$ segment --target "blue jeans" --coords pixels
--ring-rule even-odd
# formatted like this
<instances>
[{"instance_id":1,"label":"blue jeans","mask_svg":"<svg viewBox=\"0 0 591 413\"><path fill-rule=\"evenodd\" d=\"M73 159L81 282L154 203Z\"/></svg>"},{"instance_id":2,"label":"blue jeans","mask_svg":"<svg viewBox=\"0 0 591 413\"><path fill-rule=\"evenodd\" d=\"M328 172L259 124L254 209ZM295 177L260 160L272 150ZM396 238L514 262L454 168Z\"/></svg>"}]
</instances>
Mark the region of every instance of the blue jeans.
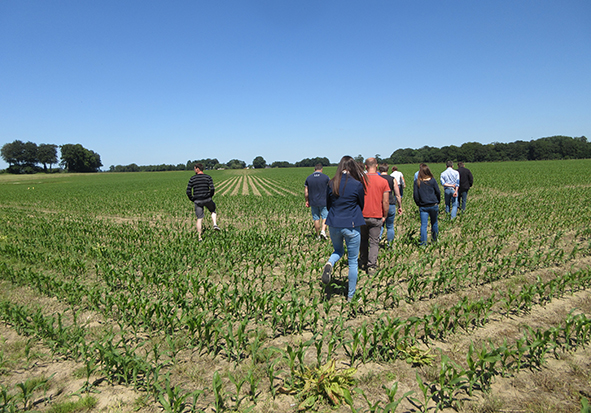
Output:
<instances>
[{"instance_id":1,"label":"blue jeans","mask_svg":"<svg viewBox=\"0 0 591 413\"><path fill-rule=\"evenodd\" d=\"M426 245L427 241L427 223L430 218L431 224L432 241L435 242L437 241L438 233L438 220L439 206L437 205L427 207L419 207L421 223L420 236L420 245Z\"/></svg>"},{"instance_id":2,"label":"blue jeans","mask_svg":"<svg viewBox=\"0 0 591 413\"><path fill-rule=\"evenodd\" d=\"M467 198L468 190L466 190L464 191L459 193L459 197L461 201L461 207L462 211L465 211L467 202Z\"/></svg>"},{"instance_id":3,"label":"blue jeans","mask_svg":"<svg viewBox=\"0 0 591 413\"><path fill-rule=\"evenodd\" d=\"M394 223L396 215L397 209L395 204L389 206L389 212L384 224L381 229L380 234L380 239L382 236L384 227L386 227L387 235L387 240L389 244L394 240L395 234Z\"/></svg>"},{"instance_id":4,"label":"blue jeans","mask_svg":"<svg viewBox=\"0 0 591 413\"><path fill-rule=\"evenodd\" d=\"M458 205L458 197L453 197L453 193L456 191L452 188L446 187L444 191L445 205L446 205L445 209L446 213L450 213L450 205L451 207L451 217L452 219L456 217L457 213Z\"/></svg>"},{"instance_id":5,"label":"blue jeans","mask_svg":"<svg viewBox=\"0 0 591 413\"><path fill-rule=\"evenodd\" d=\"M358 260L361 237L360 228L347 228L329 227L330 236L334 250L328 261L333 265L344 255L344 250L343 241L347 247L349 271L348 272L348 298L351 299L355 293L358 275Z\"/></svg>"}]
</instances>

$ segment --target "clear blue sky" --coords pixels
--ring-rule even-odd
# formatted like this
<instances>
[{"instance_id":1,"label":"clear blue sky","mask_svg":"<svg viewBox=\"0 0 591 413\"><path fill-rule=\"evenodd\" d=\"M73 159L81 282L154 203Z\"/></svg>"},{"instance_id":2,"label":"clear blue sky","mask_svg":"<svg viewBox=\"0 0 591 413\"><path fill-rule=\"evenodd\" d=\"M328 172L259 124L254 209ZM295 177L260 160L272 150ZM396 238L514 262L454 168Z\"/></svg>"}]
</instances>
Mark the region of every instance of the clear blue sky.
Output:
<instances>
[{"instance_id":1,"label":"clear blue sky","mask_svg":"<svg viewBox=\"0 0 591 413\"><path fill-rule=\"evenodd\" d=\"M1 0L0 5L0 145L17 140L56 144L77 143L100 154L105 169L118 164L176 164L200 158L216 158L223 163L235 158L251 163L257 155L269 162L326 156L334 163L344 154L388 157L396 148L459 145L468 142L509 142L558 135L591 137L591 0L530 1L514 0L425 1L417 0L364 1L322 0L99 1Z\"/></svg>"}]
</instances>

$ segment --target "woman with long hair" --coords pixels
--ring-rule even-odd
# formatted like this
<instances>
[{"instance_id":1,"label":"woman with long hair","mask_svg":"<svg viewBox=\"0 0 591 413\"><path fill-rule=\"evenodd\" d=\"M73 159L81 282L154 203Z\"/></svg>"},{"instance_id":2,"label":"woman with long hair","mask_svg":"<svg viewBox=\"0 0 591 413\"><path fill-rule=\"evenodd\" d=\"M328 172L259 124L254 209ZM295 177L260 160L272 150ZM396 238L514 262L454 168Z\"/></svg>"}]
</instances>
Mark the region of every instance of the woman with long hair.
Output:
<instances>
[{"instance_id":1,"label":"woman with long hair","mask_svg":"<svg viewBox=\"0 0 591 413\"><path fill-rule=\"evenodd\" d=\"M334 250L324 268L321 281L325 284L330 283L333 266L344 254L344 243L347 247L349 269L348 274L348 289L347 300L351 301L356 290L358 274L358 258L361 239L360 227L366 223L362 213L367 179L362 169L352 157L344 156L339 163L335 175L329 182L327 189L327 207L329 211L326 223L329 228L330 236Z\"/></svg>"},{"instance_id":2,"label":"woman with long hair","mask_svg":"<svg viewBox=\"0 0 591 413\"><path fill-rule=\"evenodd\" d=\"M413 197L416 204L419 208L421 222L420 237L420 245L427 245L427 223L430 218L431 226L432 242L436 242L438 235L438 221L439 205L441 197L441 193L437 182L427 165L421 164L418 176L414 183Z\"/></svg>"}]
</instances>

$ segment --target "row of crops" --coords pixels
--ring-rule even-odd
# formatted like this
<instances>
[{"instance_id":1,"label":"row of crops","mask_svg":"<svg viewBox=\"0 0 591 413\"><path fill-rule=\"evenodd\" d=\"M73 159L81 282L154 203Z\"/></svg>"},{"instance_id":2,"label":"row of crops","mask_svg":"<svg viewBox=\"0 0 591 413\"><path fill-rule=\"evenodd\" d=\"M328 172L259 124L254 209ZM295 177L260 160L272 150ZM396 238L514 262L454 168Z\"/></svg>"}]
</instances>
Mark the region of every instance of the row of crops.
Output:
<instances>
[{"instance_id":1,"label":"row of crops","mask_svg":"<svg viewBox=\"0 0 591 413\"><path fill-rule=\"evenodd\" d=\"M311 171L299 168L239 171L213 171L221 232L205 231L203 242L198 242L192 206L184 194L189 172L0 177L0 320L26 340L38 339L53 359L74 360L84 373L79 395L94 395L108 384L122 384L137 391L142 403L133 409L172 411L268 411L321 410L335 405L338 410L364 412L459 409L482 400L497 380L543 369L549 359L559 360L584 348L591 338L591 309L583 306L591 279L589 257L591 250L591 161L470 164L476 183L469 193L468 210L452 222L441 216L439 243L423 248L418 247L419 220L409 189L403 199L405 213L395 220L396 238L392 248L380 248L379 269L372 277L361 272L354 304L346 303L346 259L336 264L334 282L326 289L319 281L322 268L332 250L330 242L316 241L309 212L304 206L303 181ZM54 398L45 396L53 379L45 378L44 389L24 385L18 360L0 360L0 410L50 409ZM488 329L575 298L583 303L577 306L566 304L563 316L546 323L522 323L510 334L484 334ZM585 393L570 393L559 401L569 411L579 411L586 402ZM399 167L410 182L415 166ZM36 376L35 367L26 368L30 381Z\"/></svg>"}]
</instances>

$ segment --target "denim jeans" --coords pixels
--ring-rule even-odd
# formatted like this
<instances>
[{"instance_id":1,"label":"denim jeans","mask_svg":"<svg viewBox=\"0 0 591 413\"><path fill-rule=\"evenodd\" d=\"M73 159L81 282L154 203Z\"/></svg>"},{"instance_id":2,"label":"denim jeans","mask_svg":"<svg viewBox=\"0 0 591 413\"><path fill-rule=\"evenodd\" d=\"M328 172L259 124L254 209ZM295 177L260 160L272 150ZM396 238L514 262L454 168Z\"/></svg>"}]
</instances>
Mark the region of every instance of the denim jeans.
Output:
<instances>
[{"instance_id":1,"label":"denim jeans","mask_svg":"<svg viewBox=\"0 0 591 413\"><path fill-rule=\"evenodd\" d=\"M456 217L457 213L458 205L458 197L453 197L453 195L455 191L453 188L446 187L444 191L445 205L445 209L446 213L450 213L450 206L451 208L451 217L452 219Z\"/></svg>"},{"instance_id":2,"label":"denim jeans","mask_svg":"<svg viewBox=\"0 0 591 413\"><path fill-rule=\"evenodd\" d=\"M420 245L427 245L427 227L428 221L430 218L431 224L432 241L435 242L437 241L438 233L438 220L439 207L440 206L436 205L428 207L419 207L421 223L420 236Z\"/></svg>"},{"instance_id":3,"label":"denim jeans","mask_svg":"<svg viewBox=\"0 0 591 413\"><path fill-rule=\"evenodd\" d=\"M333 265L344 255L344 249L343 242L346 244L347 248L349 271L348 272L348 298L351 299L355 293L358 275L358 259L361 237L360 228L349 228L329 227L330 236L334 250L328 261Z\"/></svg>"},{"instance_id":4,"label":"denim jeans","mask_svg":"<svg viewBox=\"0 0 591 413\"><path fill-rule=\"evenodd\" d=\"M468 190L466 190L464 191L459 193L458 198L460 198L461 202L461 207L462 211L465 211L467 202L467 198Z\"/></svg>"},{"instance_id":5,"label":"denim jeans","mask_svg":"<svg viewBox=\"0 0 591 413\"><path fill-rule=\"evenodd\" d=\"M396 205L394 204L389 206L389 212L384 224L387 232L387 240L389 244L394 240L395 234L394 223L397 211ZM384 229L383 225L380 232L380 240Z\"/></svg>"}]
</instances>

